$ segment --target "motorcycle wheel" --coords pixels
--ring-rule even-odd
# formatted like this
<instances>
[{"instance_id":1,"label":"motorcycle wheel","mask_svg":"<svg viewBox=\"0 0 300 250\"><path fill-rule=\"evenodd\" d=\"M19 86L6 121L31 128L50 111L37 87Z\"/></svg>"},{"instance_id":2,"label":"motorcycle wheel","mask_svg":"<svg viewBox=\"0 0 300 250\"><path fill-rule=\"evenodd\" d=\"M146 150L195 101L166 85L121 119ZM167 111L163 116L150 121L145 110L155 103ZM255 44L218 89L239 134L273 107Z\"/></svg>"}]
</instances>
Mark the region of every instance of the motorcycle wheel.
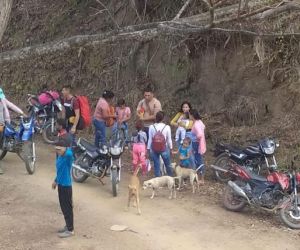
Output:
<instances>
[{"instance_id":1,"label":"motorcycle wheel","mask_svg":"<svg viewBox=\"0 0 300 250\"><path fill-rule=\"evenodd\" d=\"M23 147L24 157L23 157L25 164L26 169L29 175L35 174L34 173L36 168L35 163L36 160L35 155L35 145L33 141L25 141Z\"/></svg>"},{"instance_id":2,"label":"motorcycle wheel","mask_svg":"<svg viewBox=\"0 0 300 250\"><path fill-rule=\"evenodd\" d=\"M227 154L225 153L221 153L216 159L214 163L214 165L215 165L221 168L225 169L229 169L230 165L228 164L230 160ZM224 173L220 171L216 170L214 170L215 176L217 180L223 183L227 183L230 179L231 181L231 175L228 173Z\"/></svg>"},{"instance_id":3,"label":"motorcycle wheel","mask_svg":"<svg viewBox=\"0 0 300 250\"><path fill-rule=\"evenodd\" d=\"M57 139L57 133L55 130L54 133L52 133L51 128L51 122L49 121L45 126L42 133L43 138L45 142L49 144L53 144Z\"/></svg>"},{"instance_id":4,"label":"motorcycle wheel","mask_svg":"<svg viewBox=\"0 0 300 250\"><path fill-rule=\"evenodd\" d=\"M294 201L295 200L291 201L285 206L285 207L280 210L280 217L283 223L287 225L289 228L294 229L300 229L300 207L299 203L297 208L295 208ZM298 199L299 201L299 197L298 195ZM297 209L298 211L295 210Z\"/></svg>"},{"instance_id":5,"label":"motorcycle wheel","mask_svg":"<svg viewBox=\"0 0 300 250\"><path fill-rule=\"evenodd\" d=\"M240 197L235 194L231 187L227 185L224 190L223 193L223 204L226 209L230 211L238 212L242 210L243 210L247 203L246 202L244 199Z\"/></svg>"},{"instance_id":6,"label":"motorcycle wheel","mask_svg":"<svg viewBox=\"0 0 300 250\"><path fill-rule=\"evenodd\" d=\"M8 151L6 150L0 149L0 160L2 160L6 155Z\"/></svg>"},{"instance_id":7,"label":"motorcycle wheel","mask_svg":"<svg viewBox=\"0 0 300 250\"><path fill-rule=\"evenodd\" d=\"M118 172L117 168L113 168L111 171L112 188L113 197L116 197L118 193Z\"/></svg>"},{"instance_id":8,"label":"motorcycle wheel","mask_svg":"<svg viewBox=\"0 0 300 250\"><path fill-rule=\"evenodd\" d=\"M74 181L79 183L83 183L89 176L81 171L73 167L72 170L72 176Z\"/></svg>"}]
</instances>

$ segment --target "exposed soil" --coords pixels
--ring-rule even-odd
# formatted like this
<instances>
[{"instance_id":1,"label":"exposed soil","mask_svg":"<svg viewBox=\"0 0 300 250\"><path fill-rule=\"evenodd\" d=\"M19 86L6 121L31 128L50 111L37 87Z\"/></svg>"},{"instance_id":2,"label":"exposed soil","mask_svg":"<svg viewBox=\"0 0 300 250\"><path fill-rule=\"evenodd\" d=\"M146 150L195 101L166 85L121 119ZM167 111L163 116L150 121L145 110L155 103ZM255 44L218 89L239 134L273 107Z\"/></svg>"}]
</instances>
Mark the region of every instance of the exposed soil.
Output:
<instances>
[{"instance_id":1,"label":"exposed soil","mask_svg":"<svg viewBox=\"0 0 300 250\"><path fill-rule=\"evenodd\" d=\"M124 170L120 194L116 199L111 196L111 185L107 178L105 187L91 178L84 184L74 184L75 224L76 234L73 238L62 240L57 237L56 230L63 226L63 218L58 205L57 192L51 190L51 184L54 177L54 152L52 148L40 143L38 149L37 173L32 176L27 175L23 164L15 155L10 154L4 159L3 164L6 170L5 175L0 176L0 221L0 249L73 249L120 249L124 250L147 249L155 250L162 249L262 249L295 250L299 249L299 232L290 230L281 224L277 216L267 213L256 212L248 209L242 213L231 213L222 208L219 201L221 186L213 182L207 182L198 194L192 195L190 189L180 192L176 200L168 200L168 194L167 190L161 190L158 197L150 200L150 190L142 191L141 196L141 203L142 215L138 216L134 207L128 213L124 210L127 198L128 168ZM129 226L132 231L120 232L110 232L110 227L116 224Z\"/></svg>"}]
</instances>

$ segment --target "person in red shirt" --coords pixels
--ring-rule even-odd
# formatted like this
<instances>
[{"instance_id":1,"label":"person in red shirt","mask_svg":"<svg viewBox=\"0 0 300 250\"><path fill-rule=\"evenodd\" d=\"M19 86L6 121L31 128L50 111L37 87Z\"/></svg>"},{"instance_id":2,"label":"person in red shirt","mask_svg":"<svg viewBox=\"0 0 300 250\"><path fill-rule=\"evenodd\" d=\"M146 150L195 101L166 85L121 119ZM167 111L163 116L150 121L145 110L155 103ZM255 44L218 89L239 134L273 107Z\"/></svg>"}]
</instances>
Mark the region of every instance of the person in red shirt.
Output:
<instances>
[{"instance_id":1,"label":"person in red shirt","mask_svg":"<svg viewBox=\"0 0 300 250\"><path fill-rule=\"evenodd\" d=\"M102 145L106 143L106 121L111 118L116 118L116 114L110 114L110 104L112 101L114 97L114 93L110 91L106 90L105 90L102 95L98 102L94 113L93 122L95 129L95 146L100 147L98 146Z\"/></svg>"}]
</instances>

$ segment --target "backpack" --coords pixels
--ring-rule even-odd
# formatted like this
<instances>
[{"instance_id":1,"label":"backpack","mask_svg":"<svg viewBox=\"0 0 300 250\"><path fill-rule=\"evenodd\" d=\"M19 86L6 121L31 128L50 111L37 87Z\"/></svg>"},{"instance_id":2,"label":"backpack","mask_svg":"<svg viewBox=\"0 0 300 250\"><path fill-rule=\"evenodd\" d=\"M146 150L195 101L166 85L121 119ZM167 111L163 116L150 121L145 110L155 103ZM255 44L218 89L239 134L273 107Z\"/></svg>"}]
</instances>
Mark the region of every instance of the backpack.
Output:
<instances>
[{"instance_id":1,"label":"backpack","mask_svg":"<svg viewBox=\"0 0 300 250\"><path fill-rule=\"evenodd\" d=\"M166 149L166 139L162 132L166 126L166 124L161 131L158 131L155 126L154 124L153 126L156 132L155 133L152 139L152 150L157 153L161 153L165 151Z\"/></svg>"},{"instance_id":2,"label":"backpack","mask_svg":"<svg viewBox=\"0 0 300 250\"><path fill-rule=\"evenodd\" d=\"M43 92L38 96L38 100L40 104L45 105L49 104L50 103L54 100L60 99L59 98L59 93L56 91L45 91L47 92Z\"/></svg>"},{"instance_id":3,"label":"backpack","mask_svg":"<svg viewBox=\"0 0 300 250\"><path fill-rule=\"evenodd\" d=\"M80 111L80 118L77 127L78 130L81 130L85 128L90 126L92 121L91 116L91 111L88 98L85 96L76 96L77 99L79 103ZM73 104L72 105L73 107Z\"/></svg>"}]
</instances>

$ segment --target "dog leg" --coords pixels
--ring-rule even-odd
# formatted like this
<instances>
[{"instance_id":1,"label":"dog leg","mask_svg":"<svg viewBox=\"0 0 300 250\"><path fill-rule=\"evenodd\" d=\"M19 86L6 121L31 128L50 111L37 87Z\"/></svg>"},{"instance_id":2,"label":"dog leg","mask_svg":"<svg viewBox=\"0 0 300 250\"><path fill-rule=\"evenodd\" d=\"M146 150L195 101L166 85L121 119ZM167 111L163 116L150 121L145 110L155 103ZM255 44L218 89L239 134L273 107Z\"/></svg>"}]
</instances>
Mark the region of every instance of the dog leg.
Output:
<instances>
[{"instance_id":1,"label":"dog leg","mask_svg":"<svg viewBox=\"0 0 300 250\"><path fill-rule=\"evenodd\" d=\"M176 192L175 181L174 184L173 189L174 197L176 200Z\"/></svg>"},{"instance_id":2,"label":"dog leg","mask_svg":"<svg viewBox=\"0 0 300 250\"><path fill-rule=\"evenodd\" d=\"M131 198L131 193L129 190L128 201L126 211L129 211Z\"/></svg>"},{"instance_id":3,"label":"dog leg","mask_svg":"<svg viewBox=\"0 0 300 250\"><path fill-rule=\"evenodd\" d=\"M178 177L178 186L177 190L180 190L181 187L182 177Z\"/></svg>"},{"instance_id":4,"label":"dog leg","mask_svg":"<svg viewBox=\"0 0 300 250\"><path fill-rule=\"evenodd\" d=\"M192 186L192 192L194 195L195 191L194 180L194 176L190 176L190 183Z\"/></svg>"},{"instance_id":5,"label":"dog leg","mask_svg":"<svg viewBox=\"0 0 300 250\"><path fill-rule=\"evenodd\" d=\"M140 204L139 197L139 193L137 190L136 197L136 201L138 214L141 215Z\"/></svg>"},{"instance_id":6,"label":"dog leg","mask_svg":"<svg viewBox=\"0 0 300 250\"><path fill-rule=\"evenodd\" d=\"M152 197L151 195L150 199L153 199L155 195L155 190L153 188L152 193Z\"/></svg>"}]
</instances>

